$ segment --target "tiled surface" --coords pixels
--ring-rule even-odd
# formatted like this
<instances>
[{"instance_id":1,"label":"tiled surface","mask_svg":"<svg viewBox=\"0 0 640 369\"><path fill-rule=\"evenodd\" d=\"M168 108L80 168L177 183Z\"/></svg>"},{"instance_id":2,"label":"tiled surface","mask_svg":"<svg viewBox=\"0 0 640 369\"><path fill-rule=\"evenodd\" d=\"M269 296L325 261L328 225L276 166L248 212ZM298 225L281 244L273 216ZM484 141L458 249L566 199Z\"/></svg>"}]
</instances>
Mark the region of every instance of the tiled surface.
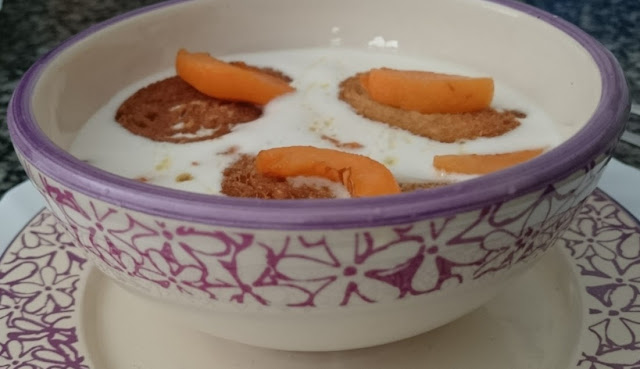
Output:
<instances>
[{"instance_id":1,"label":"tiled surface","mask_svg":"<svg viewBox=\"0 0 640 369\"><path fill-rule=\"evenodd\" d=\"M10 188L26 178L16 158L10 143L6 127L6 107L11 94L19 78L37 58L65 39L93 24L123 12L158 1L151 0L5 0L0 14L0 195ZM603 43L619 60L626 73L634 101L640 102L640 12L640 0L526 0L526 2L549 11L572 22L585 30ZM640 168L640 149L621 142L615 156L622 161ZM640 119L630 123L629 128L640 133Z\"/></svg>"}]
</instances>

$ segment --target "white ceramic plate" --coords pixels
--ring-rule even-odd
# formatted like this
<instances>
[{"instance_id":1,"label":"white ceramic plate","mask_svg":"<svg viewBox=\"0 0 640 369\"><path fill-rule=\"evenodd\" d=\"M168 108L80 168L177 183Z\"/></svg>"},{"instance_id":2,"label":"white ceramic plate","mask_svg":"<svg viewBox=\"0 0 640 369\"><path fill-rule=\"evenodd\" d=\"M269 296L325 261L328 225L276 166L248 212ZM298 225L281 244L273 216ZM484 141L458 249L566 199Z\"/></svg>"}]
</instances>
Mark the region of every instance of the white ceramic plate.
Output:
<instances>
[{"instance_id":1,"label":"white ceramic plate","mask_svg":"<svg viewBox=\"0 0 640 369\"><path fill-rule=\"evenodd\" d=\"M600 190L594 193L556 247L531 270L488 304L455 322L423 335L388 345L352 351L328 353L294 353L254 348L215 338L175 325L145 300L137 298L106 279L82 258L49 213L41 210L44 202L28 182L7 193L0 203L0 368L93 368L97 369L230 368L296 369L313 368L510 368L589 368L632 369L640 367L640 223L633 217L640 215L640 198L634 194L640 183L640 172L613 160L601 182L601 188L622 204L624 208Z\"/></svg>"}]
</instances>

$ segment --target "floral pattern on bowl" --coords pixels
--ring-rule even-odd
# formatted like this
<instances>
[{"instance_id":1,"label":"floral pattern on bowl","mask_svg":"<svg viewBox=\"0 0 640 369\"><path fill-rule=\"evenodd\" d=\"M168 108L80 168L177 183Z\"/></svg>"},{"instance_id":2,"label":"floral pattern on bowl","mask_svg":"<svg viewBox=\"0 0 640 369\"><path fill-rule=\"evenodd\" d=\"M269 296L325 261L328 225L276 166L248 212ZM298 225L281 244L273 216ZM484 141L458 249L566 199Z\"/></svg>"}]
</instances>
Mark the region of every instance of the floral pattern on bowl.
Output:
<instances>
[{"instance_id":1,"label":"floral pattern on bowl","mask_svg":"<svg viewBox=\"0 0 640 369\"><path fill-rule=\"evenodd\" d=\"M408 224L355 229L291 231L240 229L178 221L136 212L91 198L63 186L26 163L27 172L45 198L49 208L73 237L74 241L101 270L128 286L153 296L192 302L199 305L240 304L261 308L293 309L348 306L405 300L417 296L438 293L462 285L469 286L488 283L498 275L522 270L546 250L568 225L584 200L594 189L606 162L603 157L599 161L559 182L544 189L515 199L451 217L423 220Z\"/></svg>"}]
</instances>

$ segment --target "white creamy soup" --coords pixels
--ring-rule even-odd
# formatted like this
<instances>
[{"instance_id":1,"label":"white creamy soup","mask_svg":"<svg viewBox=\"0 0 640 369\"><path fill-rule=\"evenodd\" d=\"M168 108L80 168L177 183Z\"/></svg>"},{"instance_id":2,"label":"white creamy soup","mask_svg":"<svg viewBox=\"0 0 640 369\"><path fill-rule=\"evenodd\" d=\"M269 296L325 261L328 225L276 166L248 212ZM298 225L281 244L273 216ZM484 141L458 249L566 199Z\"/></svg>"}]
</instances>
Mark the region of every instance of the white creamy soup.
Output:
<instances>
[{"instance_id":1,"label":"white creamy soup","mask_svg":"<svg viewBox=\"0 0 640 369\"><path fill-rule=\"evenodd\" d=\"M356 73L379 67L428 71L469 76L485 76L481 72L440 61L405 56L395 53L337 48L311 48L220 56L211 54L224 60L239 60L255 66L276 68L293 78L292 86L296 88L295 92L277 98L265 106L263 115L257 120L235 126L231 133L212 140L179 144L156 141L132 134L115 121L115 114L119 106L141 87L176 74L173 69L136 81L116 95L93 116L80 131L70 150L73 155L101 169L129 178L145 178L149 183L182 190L208 194L220 194L222 171L243 154L255 155L262 149L285 146L304 145L336 149L334 145L321 136L327 136L342 142L358 142L363 148L341 150L371 157L387 166L399 182L452 181L464 180L472 176L447 174L437 171L432 164L434 155L475 153L480 154L500 153L537 148L550 148L559 144L562 139L548 115L518 91L513 90L499 80L495 80L495 91L492 108L516 110L526 113L526 118L520 119L520 126L502 136L451 143L444 143L419 136L357 115L349 105L338 98L339 83ZM177 177L185 173L192 175L190 180L178 182ZM237 147L237 152L231 155L219 155L233 147ZM340 197L349 195L341 191Z\"/></svg>"}]
</instances>

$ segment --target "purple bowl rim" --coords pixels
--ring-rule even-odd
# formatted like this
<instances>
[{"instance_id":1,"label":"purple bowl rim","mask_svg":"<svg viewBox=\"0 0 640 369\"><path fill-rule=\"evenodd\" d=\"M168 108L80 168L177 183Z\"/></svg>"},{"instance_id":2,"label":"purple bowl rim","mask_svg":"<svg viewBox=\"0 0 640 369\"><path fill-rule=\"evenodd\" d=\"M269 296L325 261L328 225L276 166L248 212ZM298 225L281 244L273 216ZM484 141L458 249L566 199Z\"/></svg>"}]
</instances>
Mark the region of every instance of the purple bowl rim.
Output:
<instances>
[{"instance_id":1,"label":"purple bowl rim","mask_svg":"<svg viewBox=\"0 0 640 369\"><path fill-rule=\"evenodd\" d=\"M37 169L63 185L90 197L136 211L162 217L192 222L242 228L265 229L325 229L354 228L407 223L422 219L447 216L496 204L540 189L565 177L579 169L587 169L586 163L604 153L615 143L623 131L629 111L629 94L622 70L613 55L596 40L569 22L535 7L512 0L483 0L488 2L511 8L534 17L560 30L576 41L591 55L601 74L602 93L595 111L583 128L568 140L538 158L508 169L466 181L430 190L375 198L318 200L271 200L243 199L192 193L141 183L89 166L57 146L40 130L30 109L31 95L41 73L56 56L87 37L111 25L151 11L186 2L191 0L170 0L128 12L92 26L67 40L40 58L24 75L17 86L8 107L8 125L15 149Z\"/></svg>"}]
</instances>

